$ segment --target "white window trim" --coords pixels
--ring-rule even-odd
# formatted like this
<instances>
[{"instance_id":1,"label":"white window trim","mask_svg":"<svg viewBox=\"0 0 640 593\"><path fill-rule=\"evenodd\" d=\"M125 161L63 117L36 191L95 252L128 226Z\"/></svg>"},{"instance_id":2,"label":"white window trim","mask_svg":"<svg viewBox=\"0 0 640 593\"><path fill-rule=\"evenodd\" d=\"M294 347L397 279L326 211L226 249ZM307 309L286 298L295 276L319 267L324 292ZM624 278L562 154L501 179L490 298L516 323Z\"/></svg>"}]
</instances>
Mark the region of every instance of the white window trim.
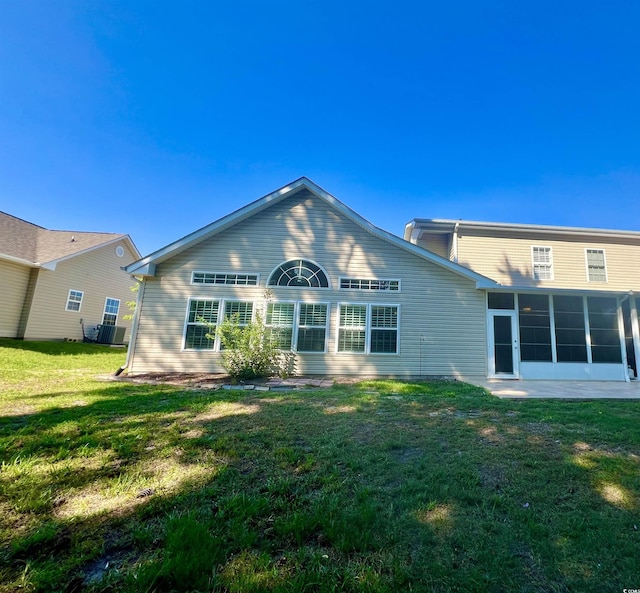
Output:
<instances>
[{"instance_id":1,"label":"white window trim","mask_svg":"<svg viewBox=\"0 0 640 593\"><path fill-rule=\"evenodd\" d=\"M273 290L275 289L279 289L292 290L290 289L301 290L326 291L332 289L332 285L331 278L326 269L314 260L303 257L291 257L276 265L269 274L266 281L266 287ZM287 286L275 284L268 284L275 271L283 265L294 260L300 260L307 261L317 266L324 274L327 280L328 287L296 286Z\"/></svg>"},{"instance_id":2,"label":"white window trim","mask_svg":"<svg viewBox=\"0 0 640 593\"><path fill-rule=\"evenodd\" d=\"M204 326L205 324L198 322L189 322L189 318L191 306L190 307L192 301L209 301L211 302L218 301L218 318L215 325L217 327L220 321L220 315L221 307L223 306L222 299L205 297L206 298L189 296L187 299L187 303L184 324L182 338L182 346L181 350L187 352L212 352L217 350L218 337L217 335L214 341L214 347L210 349L188 348L186 347L187 335L187 328L191 325L195 325Z\"/></svg>"},{"instance_id":3,"label":"white window trim","mask_svg":"<svg viewBox=\"0 0 640 593\"><path fill-rule=\"evenodd\" d=\"M363 355L386 356L396 356L400 355L400 339L401 317L401 307L399 303L376 303L338 302L336 310L335 353L341 356L348 355L362 356ZM365 348L363 352L347 352L339 351L339 333L341 329L349 329L340 325L340 311L342 306L362 306L366 307L365 340ZM391 329L389 328L371 328L371 309L373 306L378 307L395 307L397 310L397 325L396 329L397 335L396 348L396 352L391 353L377 352L371 352L371 329Z\"/></svg>"},{"instance_id":4,"label":"white window trim","mask_svg":"<svg viewBox=\"0 0 640 593\"><path fill-rule=\"evenodd\" d=\"M67 312L77 313L81 311L82 305L84 298L84 292L76 289L69 289L66 302L65 309ZM71 292L80 294L80 298L79 305L78 309L69 309L69 302L79 302L77 301L70 301Z\"/></svg>"},{"instance_id":5,"label":"white window trim","mask_svg":"<svg viewBox=\"0 0 640 593\"><path fill-rule=\"evenodd\" d=\"M585 262L585 266L586 276L587 282L608 283L608 268L605 249L601 248L592 247L584 248ZM598 280L591 280L589 276L589 269L588 252L590 251L598 251L602 252L604 261L604 267L605 279L604 281Z\"/></svg>"},{"instance_id":6,"label":"white window trim","mask_svg":"<svg viewBox=\"0 0 640 593\"><path fill-rule=\"evenodd\" d=\"M256 300L248 300L235 297L227 298L219 298L195 296L188 296L182 338L182 351L191 352L221 352L220 339L216 332L213 349L186 348L187 330L188 325L207 325L196 322L189 322L190 304L193 301L218 301L218 318L215 327L217 328L224 319L226 312L226 303L231 302L252 303L252 312L251 321L255 320L257 305Z\"/></svg>"},{"instance_id":7,"label":"white window trim","mask_svg":"<svg viewBox=\"0 0 640 593\"><path fill-rule=\"evenodd\" d=\"M539 281L550 281L554 280L553 250L551 246L537 245L532 245L531 248L532 276L533 279ZM537 262L535 262L534 254L536 249L548 250L550 262L548 264ZM548 266L550 273L550 278L536 278L536 266Z\"/></svg>"},{"instance_id":8,"label":"white window trim","mask_svg":"<svg viewBox=\"0 0 640 593\"><path fill-rule=\"evenodd\" d=\"M191 274L191 279L190 284L195 286L214 287L230 286L237 287L256 288L260 286L260 273L238 272L227 272L199 270L194 270ZM201 282L196 283L194 280L196 274L220 275L229 276L256 276L256 284L233 284L199 283Z\"/></svg>"},{"instance_id":9,"label":"white window trim","mask_svg":"<svg viewBox=\"0 0 640 593\"><path fill-rule=\"evenodd\" d=\"M391 293L396 294L402 292L402 288L401 279L395 278L373 278L355 277L353 276L347 277L342 276L338 278L338 290L345 291L363 291L369 294L381 294L379 293L387 294ZM355 280L360 280L384 282L398 282L398 290L389 290L391 289L383 290L368 289L356 288L341 288L342 281L352 281Z\"/></svg>"},{"instance_id":10,"label":"white window trim","mask_svg":"<svg viewBox=\"0 0 640 593\"><path fill-rule=\"evenodd\" d=\"M107 307L107 303L109 300L116 301L118 304L117 314L116 312L115 315L116 319L114 325L117 325L118 316L120 313L121 300L113 297L105 297L105 299L102 318L102 324L104 324L105 314L114 315L113 313L108 313L106 309Z\"/></svg>"},{"instance_id":11,"label":"white window trim","mask_svg":"<svg viewBox=\"0 0 640 593\"><path fill-rule=\"evenodd\" d=\"M276 299L265 304L265 327L279 327L266 324L266 310L269 304L294 304L294 312L292 330L292 337L291 350L302 355L311 355L326 354L328 350L329 325L331 310L331 304L327 302L310 301L302 300L297 301L291 300L284 300ZM322 351L298 351L298 332L301 327L300 322L300 313L301 305L323 305L327 307L326 320L324 327L325 332L324 347ZM320 328L323 326L301 326L304 328Z\"/></svg>"}]
</instances>

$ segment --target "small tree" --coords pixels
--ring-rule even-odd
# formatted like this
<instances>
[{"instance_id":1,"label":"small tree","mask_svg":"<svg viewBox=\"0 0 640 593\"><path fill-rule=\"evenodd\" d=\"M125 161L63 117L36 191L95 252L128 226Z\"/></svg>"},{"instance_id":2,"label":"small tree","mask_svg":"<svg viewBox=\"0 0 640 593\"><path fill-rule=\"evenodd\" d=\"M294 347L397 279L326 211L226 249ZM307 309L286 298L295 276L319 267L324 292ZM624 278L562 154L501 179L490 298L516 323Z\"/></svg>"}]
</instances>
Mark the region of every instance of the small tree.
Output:
<instances>
[{"instance_id":1,"label":"small tree","mask_svg":"<svg viewBox=\"0 0 640 593\"><path fill-rule=\"evenodd\" d=\"M257 311L255 319L242 327L238 323L238 316L234 315L225 318L221 324L216 328L210 325L210 330L206 337L212 339L219 335L222 350L222 365L232 378L239 380L245 380L277 374L281 376L289 376L295 373L295 352L278 350L276 341L271 338L270 328L266 327L262 315Z\"/></svg>"},{"instance_id":2,"label":"small tree","mask_svg":"<svg viewBox=\"0 0 640 593\"><path fill-rule=\"evenodd\" d=\"M136 310L137 302L136 300L130 300L125 303L128 308L130 313L123 315L123 320L132 320L134 316ZM140 287L140 283L138 281L137 283L129 287L130 291L136 295L136 298Z\"/></svg>"}]
</instances>

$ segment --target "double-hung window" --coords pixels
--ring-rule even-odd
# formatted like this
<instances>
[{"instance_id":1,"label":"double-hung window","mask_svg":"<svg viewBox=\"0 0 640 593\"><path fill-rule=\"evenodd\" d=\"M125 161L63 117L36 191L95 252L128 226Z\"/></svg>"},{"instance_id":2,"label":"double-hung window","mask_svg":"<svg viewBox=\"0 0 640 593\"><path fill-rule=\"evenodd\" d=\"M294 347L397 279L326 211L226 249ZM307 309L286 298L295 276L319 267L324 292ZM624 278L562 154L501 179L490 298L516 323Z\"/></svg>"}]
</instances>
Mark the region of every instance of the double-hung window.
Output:
<instances>
[{"instance_id":1,"label":"double-hung window","mask_svg":"<svg viewBox=\"0 0 640 593\"><path fill-rule=\"evenodd\" d=\"M533 278L536 280L553 280L553 264L551 247L537 246L532 246L532 256Z\"/></svg>"},{"instance_id":2,"label":"double-hung window","mask_svg":"<svg viewBox=\"0 0 640 593\"><path fill-rule=\"evenodd\" d=\"M220 302L218 300L204 299L191 299L189 302L186 327L184 349L206 350L210 350L214 348L214 340L207 337L218 322L218 315Z\"/></svg>"},{"instance_id":3,"label":"double-hung window","mask_svg":"<svg viewBox=\"0 0 640 593\"><path fill-rule=\"evenodd\" d=\"M606 263L604 250L600 249L585 249L586 256L586 260L588 281L593 282L607 282Z\"/></svg>"},{"instance_id":4,"label":"double-hung window","mask_svg":"<svg viewBox=\"0 0 640 593\"><path fill-rule=\"evenodd\" d=\"M79 311L81 307L83 296L83 292L81 291L71 289L69 291L66 306L66 311Z\"/></svg>"},{"instance_id":5,"label":"double-hung window","mask_svg":"<svg viewBox=\"0 0 640 593\"><path fill-rule=\"evenodd\" d=\"M339 304L337 351L347 353L377 353L394 354L398 352L399 309L398 305L357 304Z\"/></svg>"},{"instance_id":6,"label":"double-hung window","mask_svg":"<svg viewBox=\"0 0 640 593\"><path fill-rule=\"evenodd\" d=\"M271 339L275 342L278 348L284 350L294 350L298 352L324 352L326 343L327 313L327 304L321 303L280 303L268 303L266 314L265 324L269 331Z\"/></svg>"},{"instance_id":7,"label":"double-hung window","mask_svg":"<svg viewBox=\"0 0 640 593\"><path fill-rule=\"evenodd\" d=\"M115 326L116 324L121 300L107 297L105 301L102 324Z\"/></svg>"}]
</instances>

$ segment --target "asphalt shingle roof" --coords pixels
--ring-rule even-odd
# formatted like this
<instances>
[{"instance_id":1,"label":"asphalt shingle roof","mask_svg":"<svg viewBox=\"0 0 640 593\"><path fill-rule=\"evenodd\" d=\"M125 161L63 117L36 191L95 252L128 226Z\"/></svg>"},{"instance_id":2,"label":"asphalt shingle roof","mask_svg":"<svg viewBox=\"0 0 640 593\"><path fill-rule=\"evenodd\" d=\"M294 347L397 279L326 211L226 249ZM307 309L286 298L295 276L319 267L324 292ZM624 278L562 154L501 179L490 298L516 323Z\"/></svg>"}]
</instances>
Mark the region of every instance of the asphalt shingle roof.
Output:
<instances>
[{"instance_id":1,"label":"asphalt shingle roof","mask_svg":"<svg viewBox=\"0 0 640 593\"><path fill-rule=\"evenodd\" d=\"M73 255L98 246L127 236L123 234L74 231L49 230L0 211L0 255L5 255L25 260L34 263L42 264Z\"/></svg>"}]
</instances>

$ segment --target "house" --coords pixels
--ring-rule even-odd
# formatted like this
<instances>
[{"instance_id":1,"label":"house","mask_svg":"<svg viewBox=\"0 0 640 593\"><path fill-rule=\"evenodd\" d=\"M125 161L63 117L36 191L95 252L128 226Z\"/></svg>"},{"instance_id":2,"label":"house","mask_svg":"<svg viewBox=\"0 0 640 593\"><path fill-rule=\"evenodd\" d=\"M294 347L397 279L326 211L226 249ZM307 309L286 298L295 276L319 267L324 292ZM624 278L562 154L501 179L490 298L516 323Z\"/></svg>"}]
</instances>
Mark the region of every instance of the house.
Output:
<instances>
[{"instance_id":1,"label":"house","mask_svg":"<svg viewBox=\"0 0 640 593\"><path fill-rule=\"evenodd\" d=\"M371 375L407 377L508 378L568 378L628 380L628 365L634 367L638 333L633 287L624 280L640 245L640 233L632 233L415 219L406 226L404 239L379 229L308 179L303 177L127 266L125 271L142 281L127 364L131 374L157 371L222 372L220 339L208 339L209 328L234 314L242 325L260 313L283 349L295 351L298 374Z\"/></svg>"},{"instance_id":2,"label":"house","mask_svg":"<svg viewBox=\"0 0 640 593\"><path fill-rule=\"evenodd\" d=\"M121 234L49 230L0 211L0 282L2 286L2 298L0 302L0 337L34 340L52 340L69 339L83 341L83 331L97 339L97 325L123 327L127 333L131 324L122 317L128 312L124 303L132 298L130 287L134 282L121 268L140 258L140 254L128 235ZM121 341L129 338L119 330Z\"/></svg>"},{"instance_id":3,"label":"house","mask_svg":"<svg viewBox=\"0 0 640 593\"><path fill-rule=\"evenodd\" d=\"M484 276L378 228L304 177L274 192L128 266L126 271L142 280L128 361L130 374L155 371L222 372L219 341L207 339L208 328L203 319L215 325L226 315L236 314L244 324L261 309L267 322L280 336L282 347L295 349L298 374L430 376L484 376L486 372L486 297L480 286L489 281Z\"/></svg>"},{"instance_id":4,"label":"house","mask_svg":"<svg viewBox=\"0 0 640 593\"><path fill-rule=\"evenodd\" d=\"M637 361L640 357L640 338L635 294L640 291L640 233L636 232L552 226L475 222L460 220L413 219L405 228L405 239L495 281L496 287L487 290L488 376L530 379L625 380L638 375Z\"/></svg>"}]
</instances>

